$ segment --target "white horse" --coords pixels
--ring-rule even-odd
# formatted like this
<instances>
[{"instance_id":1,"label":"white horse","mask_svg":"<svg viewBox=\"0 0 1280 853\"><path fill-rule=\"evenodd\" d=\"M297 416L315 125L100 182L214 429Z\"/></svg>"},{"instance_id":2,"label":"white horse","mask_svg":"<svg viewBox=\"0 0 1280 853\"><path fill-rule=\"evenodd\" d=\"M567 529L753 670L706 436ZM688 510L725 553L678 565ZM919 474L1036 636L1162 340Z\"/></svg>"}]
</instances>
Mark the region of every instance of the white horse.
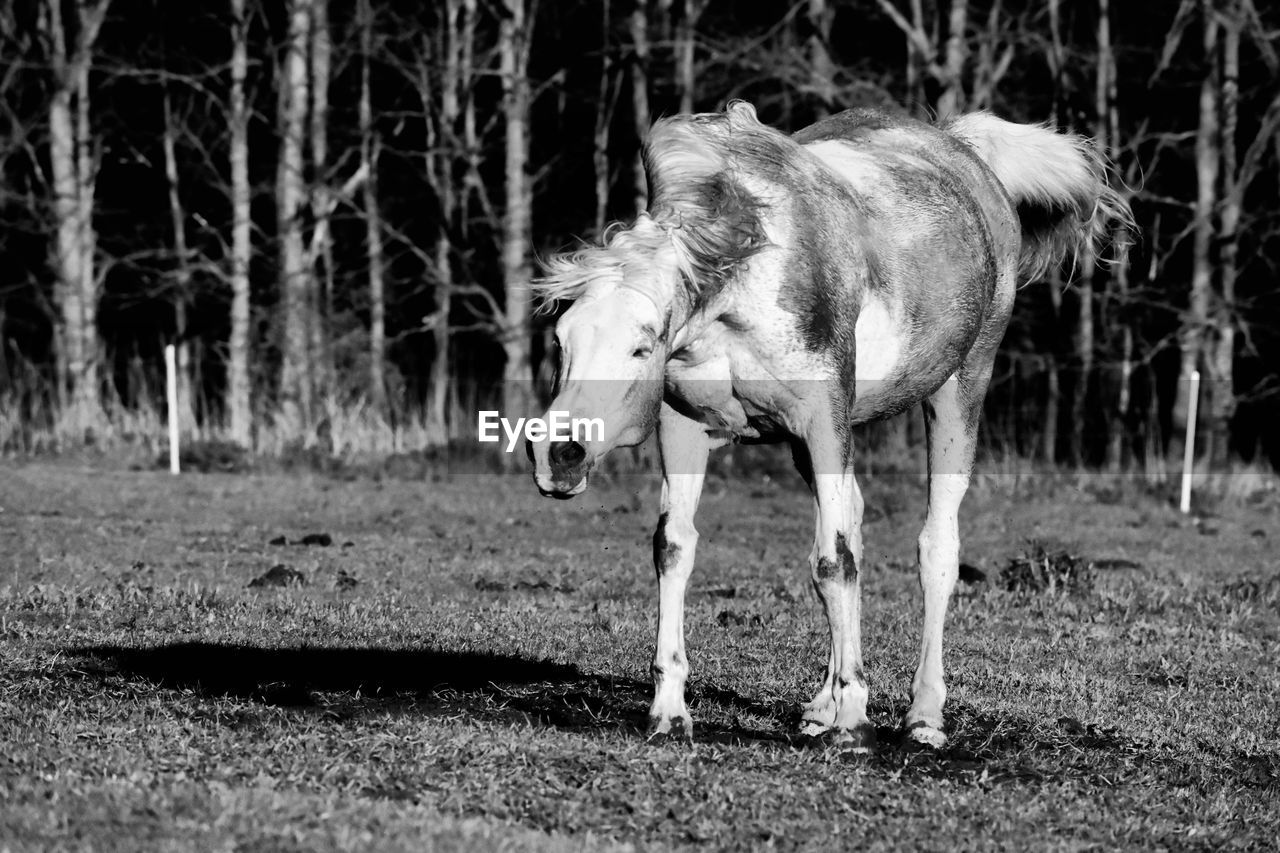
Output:
<instances>
[{"instance_id":1,"label":"white horse","mask_svg":"<svg viewBox=\"0 0 1280 853\"><path fill-rule=\"evenodd\" d=\"M1107 184L1105 165L1086 140L1041 126L1010 123L980 112L934 125L878 110L849 110L788 136L760 123L752 106L737 101L722 113L678 116L655 123L645 148L651 205L631 226L612 230L603 244L553 259L536 287L545 301L574 300L555 327L561 362L552 411L604 420L604 434L590 441L542 441L529 447L541 493L567 499L584 491L592 465L613 448L640 443L657 427L663 472L661 513L653 543L660 598L650 730L653 735L692 735L684 688L689 669L684 647L683 601L698 538L694 522L709 451L729 441L788 441L813 496L817 526L808 564L831 629L831 651L825 681L802 714L802 732L860 751L873 743L859 629L863 499L854 476L852 426L888 417L923 402L928 438L928 510L917 544L924 609L921 649L904 726L912 739L936 746L944 744L943 626L959 562L958 509L968 485L982 401L1019 281L1034 277L1076 250L1095 247L1109 220L1132 224L1126 204Z\"/></svg>"}]
</instances>

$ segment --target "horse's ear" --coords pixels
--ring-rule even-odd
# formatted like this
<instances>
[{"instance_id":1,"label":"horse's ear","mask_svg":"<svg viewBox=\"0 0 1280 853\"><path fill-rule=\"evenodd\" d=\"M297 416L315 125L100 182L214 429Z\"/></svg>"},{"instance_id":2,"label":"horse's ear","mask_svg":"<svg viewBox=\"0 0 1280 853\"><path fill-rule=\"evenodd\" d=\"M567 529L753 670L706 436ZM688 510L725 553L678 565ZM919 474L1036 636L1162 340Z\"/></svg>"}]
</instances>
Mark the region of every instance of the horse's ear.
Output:
<instances>
[{"instance_id":1,"label":"horse's ear","mask_svg":"<svg viewBox=\"0 0 1280 853\"><path fill-rule=\"evenodd\" d=\"M737 99L731 101L726 105L725 112L731 124L756 125L760 124L755 107L745 100Z\"/></svg>"}]
</instances>

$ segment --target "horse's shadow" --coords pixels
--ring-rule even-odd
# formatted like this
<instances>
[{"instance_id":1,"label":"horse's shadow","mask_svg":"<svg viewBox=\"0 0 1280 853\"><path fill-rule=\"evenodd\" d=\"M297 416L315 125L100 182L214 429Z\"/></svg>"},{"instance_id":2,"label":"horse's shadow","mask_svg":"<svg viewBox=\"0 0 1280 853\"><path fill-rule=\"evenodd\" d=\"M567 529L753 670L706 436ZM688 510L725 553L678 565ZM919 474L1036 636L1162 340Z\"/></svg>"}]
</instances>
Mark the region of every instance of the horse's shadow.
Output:
<instances>
[{"instance_id":1,"label":"horse's shadow","mask_svg":"<svg viewBox=\"0 0 1280 853\"><path fill-rule=\"evenodd\" d=\"M459 716L497 723L523 723L565 731L642 734L652 687L637 680L584 672L576 666L499 654L432 650L316 647L276 648L206 643L182 643L145 648L102 646L67 649L73 670L85 678L142 680L166 688L192 691L206 697L232 697L301 714L318 713L340 722L389 711L431 716ZM968 706L953 704L949 711L955 736L945 749L936 751L911 744L892 726L877 727L878 747L872 756L860 758L891 771L939 777L973 774L1025 781L1045 777L1045 762L1030 758L1048 751L1060 757L1089 753L1095 758L1075 764L1088 773L1142 747L1111 732L1073 722L1048 730L1029 719L987 716ZM693 683L688 691L699 743L725 746L812 747L814 742L794 734L799 710L787 701L763 702L711 684ZM894 719L903 709L872 704L872 718ZM1059 764L1049 775L1077 775L1067 766Z\"/></svg>"},{"instance_id":2,"label":"horse's shadow","mask_svg":"<svg viewBox=\"0 0 1280 853\"><path fill-rule=\"evenodd\" d=\"M315 709L340 719L397 709L426 716L463 714L480 719L521 721L566 730L643 730L652 687L634 679L587 673L572 665L491 653L430 650L323 647L267 648L244 645L191 642L148 647L98 646L66 649L76 671L90 677L139 679L170 689L190 690L207 697L234 697L267 705L298 710ZM691 705L704 698L729 708L732 716L785 717L789 711L780 704L763 704L721 688L691 687ZM699 726L699 739L718 742L787 740L781 735L741 725Z\"/></svg>"}]
</instances>

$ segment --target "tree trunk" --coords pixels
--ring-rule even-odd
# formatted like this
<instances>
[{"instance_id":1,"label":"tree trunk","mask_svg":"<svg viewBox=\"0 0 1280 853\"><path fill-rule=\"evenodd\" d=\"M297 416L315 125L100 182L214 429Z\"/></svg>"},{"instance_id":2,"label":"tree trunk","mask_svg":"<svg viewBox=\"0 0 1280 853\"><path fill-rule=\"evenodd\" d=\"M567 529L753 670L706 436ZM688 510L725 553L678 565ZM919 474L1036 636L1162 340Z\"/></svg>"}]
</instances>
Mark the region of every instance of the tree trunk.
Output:
<instances>
[{"instance_id":1,"label":"tree trunk","mask_svg":"<svg viewBox=\"0 0 1280 853\"><path fill-rule=\"evenodd\" d=\"M1063 74L1065 63L1065 52L1062 39L1060 13L1060 0L1048 0L1048 10L1050 34L1050 49L1047 56L1053 87L1050 121L1055 127L1060 121L1061 103L1064 95Z\"/></svg>"},{"instance_id":2,"label":"tree trunk","mask_svg":"<svg viewBox=\"0 0 1280 853\"><path fill-rule=\"evenodd\" d=\"M333 293L333 256L330 222L333 206L327 173L328 165L328 121L332 47L328 12L329 0L309 0L312 7L312 19L310 36L310 85L311 105L309 134L313 176L310 186L310 200L313 234L311 251L308 260L310 288L307 316L313 395L316 400L322 399L332 390L333 378L332 354L329 347L328 332Z\"/></svg>"},{"instance_id":3,"label":"tree trunk","mask_svg":"<svg viewBox=\"0 0 1280 853\"><path fill-rule=\"evenodd\" d=\"M311 19L312 0L290 0L289 36L282 83L282 143L278 171L278 210L281 248L281 307L283 314L282 360L280 382L280 425L287 439L298 438L311 419L313 401L308 312L312 304L314 270L308 266L304 242L302 214L305 199L304 152L309 94L307 56Z\"/></svg>"},{"instance_id":4,"label":"tree trunk","mask_svg":"<svg viewBox=\"0 0 1280 853\"><path fill-rule=\"evenodd\" d=\"M684 0L683 13L677 28L675 49L676 57L676 84L680 105L680 113L685 114L693 113L695 107L696 69L695 57L697 24L707 0Z\"/></svg>"},{"instance_id":5,"label":"tree trunk","mask_svg":"<svg viewBox=\"0 0 1280 853\"><path fill-rule=\"evenodd\" d=\"M197 425L194 394L190 345L187 332L187 313L192 277L185 221L185 211L182 205L176 153L176 127L169 88L165 84L162 97L164 117L164 129L162 139L176 267L175 285L173 299L175 344L177 359L178 418L181 431L193 434Z\"/></svg>"},{"instance_id":6,"label":"tree trunk","mask_svg":"<svg viewBox=\"0 0 1280 853\"><path fill-rule=\"evenodd\" d=\"M597 96L597 107L593 141L593 164L595 183L595 234L602 234L606 226L610 186L610 162L608 154L613 107L612 88L612 62L610 54L610 39L611 7L610 0L603 0L601 18L601 63L600 78Z\"/></svg>"},{"instance_id":7,"label":"tree trunk","mask_svg":"<svg viewBox=\"0 0 1280 853\"><path fill-rule=\"evenodd\" d=\"M1085 463L1087 456L1086 436L1088 391L1093 372L1095 358L1094 287L1095 259L1087 249L1082 253L1080 274L1075 286L1077 307L1074 341L1077 375L1072 391L1068 432L1068 458L1071 465L1078 466Z\"/></svg>"},{"instance_id":8,"label":"tree trunk","mask_svg":"<svg viewBox=\"0 0 1280 853\"><path fill-rule=\"evenodd\" d=\"M81 303L82 224L80 218L78 169L75 151L76 142L72 116L73 87L57 86L50 100L50 160L55 198L53 208L56 221L56 273L55 298L61 309L60 349L63 355L65 368L63 397L70 409L62 413L68 426L81 433L85 425L80 422L78 409L73 401L76 385L84 381L86 372L86 357L84 350L83 314ZM53 22L54 31L61 34L61 23L59 19ZM51 8L57 8L59 0L51 0Z\"/></svg>"},{"instance_id":9,"label":"tree trunk","mask_svg":"<svg viewBox=\"0 0 1280 853\"><path fill-rule=\"evenodd\" d=\"M926 100L924 85L926 58L912 33L908 32L906 36L907 53L906 74L906 107L913 115L922 116L926 111ZM910 4L912 16L911 27L914 32L924 32L924 18L922 0L911 0Z\"/></svg>"},{"instance_id":10,"label":"tree trunk","mask_svg":"<svg viewBox=\"0 0 1280 853\"><path fill-rule=\"evenodd\" d=\"M632 96L633 116L636 139L641 142L647 137L651 121L648 93L648 71L650 62L648 0L636 0L636 7L629 19L629 28L635 55L632 70ZM634 210L637 215L647 210L647 178L643 166L642 149L638 147L633 165L634 196Z\"/></svg>"},{"instance_id":11,"label":"tree trunk","mask_svg":"<svg viewBox=\"0 0 1280 853\"><path fill-rule=\"evenodd\" d=\"M96 327L98 284L95 271L96 235L93 220L95 176L90 115L90 76L93 47L111 0L101 0L94 6L83 0L76 2L78 28L75 49L69 55L61 3L47 0L39 5L39 25L50 48L54 85L49 107L50 137L50 160L54 193L56 299L61 312L61 326L55 348L60 357L59 397L64 401L63 422L77 438L83 438L99 418L102 408L99 369L100 348Z\"/></svg>"},{"instance_id":12,"label":"tree trunk","mask_svg":"<svg viewBox=\"0 0 1280 853\"><path fill-rule=\"evenodd\" d=\"M244 447L252 446L251 380L249 371L250 341L251 194L248 170L248 134L250 115L246 97L248 23L245 12L245 0L230 0L234 19L231 67L230 164L231 174L232 242L230 279L232 292L226 408L228 413L231 440Z\"/></svg>"},{"instance_id":13,"label":"tree trunk","mask_svg":"<svg viewBox=\"0 0 1280 853\"><path fill-rule=\"evenodd\" d=\"M836 105L837 99L835 79L836 67L829 50L835 10L828 0L808 0L807 13L810 30L807 48L810 73L810 86L817 101L816 118L826 117Z\"/></svg>"},{"instance_id":14,"label":"tree trunk","mask_svg":"<svg viewBox=\"0 0 1280 853\"><path fill-rule=\"evenodd\" d=\"M1205 0L1204 11L1203 55L1208 66L1200 88L1198 126L1195 145L1197 188L1193 225L1193 265L1188 309L1183 316L1178 336L1181 353L1181 369L1173 413L1173 432L1169 446L1168 460L1171 467L1180 468L1182 461L1185 431L1189 408L1190 375L1200 364L1205 348L1205 331L1207 327L1212 286L1212 243L1215 235L1214 212L1217 201L1217 182L1221 155L1218 136L1217 50L1218 44L1218 22L1209 5L1209 0Z\"/></svg>"},{"instance_id":15,"label":"tree trunk","mask_svg":"<svg viewBox=\"0 0 1280 853\"><path fill-rule=\"evenodd\" d=\"M525 0L503 0L506 12L500 27L500 58L505 126L505 177L506 203L503 219L502 264L505 304L503 345L506 358L503 376L504 416L512 418L528 415L532 406L530 303L529 281L532 275L532 204L530 180L528 175L530 92L527 70L530 34L526 19Z\"/></svg>"},{"instance_id":16,"label":"tree trunk","mask_svg":"<svg viewBox=\"0 0 1280 853\"><path fill-rule=\"evenodd\" d=\"M1040 437L1039 458L1044 462L1050 465L1056 464L1057 454L1059 408L1061 394L1059 370L1055 354L1051 351L1044 355L1044 366L1046 381L1046 394L1043 415L1043 430Z\"/></svg>"},{"instance_id":17,"label":"tree trunk","mask_svg":"<svg viewBox=\"0 0 1280 853\"><path fill-rule=\"evenodd\" d=\"M102 348L97 329L97 310L100 292L96 269L97 233L94 224L96 174L90 107L90 61L79 63L76 76L76 137L78 198L79 250L81 254L79 276L81 321L80 328L82 339L80 350L83 358L81 374L77 377L73 394L73 403L80 427L86 429L99 420L102 409L101 388L101 374ZM87 5L82 1L78 4L82 29L87 13Z\"/></svg>"},{"instance_id":18,"label":"tree trunk","mask_svg":"<svg viewBox=\"0 0 1280 853\"><path fill-rule=\"evenodd\" d=\"M368 176L363 187L363 202L366 230L366 253L370 306L369 352L370 370L369 403L376 413L385 420L388 414L387 408L385 367L386 357L384 264L381 221L377 188L378 143L373 124L370 63L373 50L374 17L370 0L360 0L361 84L358 118L361 140L361 163Z\"/></svg>"},{"instance_id":19,"label":"tree trunk","mask_svg":"<svg viewBox=\"0 0 1280 853\"><path fill-rule=\"evenodd\" d=\"M1221 110L1222 202L1218 236L1219 253L1220 298L1216 300L1211 316L1213 338L1206 357L1209 377L1208 420L1206 431L1207 456L1212 470L1225 471L1229 463L1231 422L1236 406L1234 387L1235 317L1235 288L1238 268L1239 226L1241 215L1241 195L1237 186L1241 178L1238 170L1236 151L1239 98L1239 54L1241 23L1239 6L1233 3L1224 20L1222 51Z\"/></svg>"},{"instance_id":20,"label":"tree trunk","mask_svg":"<svg viewBox=\"0 0 1280 853\"><path fill-rule=\"evenodd\" d=\"M467 217L458 215L465 202L460 205L455 185L459 155L456 145L458 126L462 124L463 144L469 153L475 142L469 74L474 70L469 66L475 22L475 3L446 0L446 26L440 40L439 51L443 57L438 130L433 132L428 121L429 143L425 166L435 188L440 208L434 255L435 274L433 323L431 328L433 352L428 378L427 419L429 442L446 446L449 440L449 412L453 379L451 372L451 322L454 281L452 264L453 246L452 233ZM421 96L425 110L430 110L429 73L424 65L422 72ZM461 95L468 96L467 111L463 111Z\"/></svg>"},{"instance_id":21,"label":"tree trunk","mask_svg":"<svg viewBox=\"0 0 1280 853\"><path fill-rule=\"evenodd\" d=\"M949 30L944 63L943 90L938 102L938 116L942 118L957 115L965 109L964 70L968 54L967 30L968 22L968 0L951 0L949 19Z\"/></svg>"}]
</instances>

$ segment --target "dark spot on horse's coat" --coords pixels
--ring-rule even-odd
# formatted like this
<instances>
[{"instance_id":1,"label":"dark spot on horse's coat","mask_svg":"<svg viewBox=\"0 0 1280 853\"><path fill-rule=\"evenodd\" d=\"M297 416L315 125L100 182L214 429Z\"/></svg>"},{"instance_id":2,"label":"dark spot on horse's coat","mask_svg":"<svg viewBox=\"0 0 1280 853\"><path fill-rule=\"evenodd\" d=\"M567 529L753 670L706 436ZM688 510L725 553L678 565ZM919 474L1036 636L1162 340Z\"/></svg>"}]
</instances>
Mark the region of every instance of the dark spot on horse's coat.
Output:
<instances>
[{"instance_id":1,"label":"dark spot on horse's coat","mask_svg":"<svg viewBox=\"0 0 1280 853\"><path fill-rule=\"evenodd\" d=\"M820 581L832 580L838 576L838 568L835 560L827 557L819 557L814 572L816 578Z\"/></svg>"},{"instance_id":2,"label":"dark spot on horse's coat","mask_svg":"<svg viewBox=\"0 0 1280 853\"><path fill-rule=\"evenodd\" d=\"M862 687L866 686L867 682L864 668L860 666L853 668L851 681L840 674L836 674L835 685L839 690L855 684Z\"/></svg>"},{"instance_id":3,"label":"dark spot on horse's coat","mask_svg":"<svg viewBox=\"0 0 1280 853\"><path fill-rule=\"evenodd\" d=\"M857 580L858 572L856 561L849 548L844 533L837 533L835 540L836 557L832 558L828 557L819 557L814 570L816 579L820 581L840 580L846 583L852 583Z\"/></svg>"},{"instance_id":4,"label":"dark spot on horse's coat","mask_svg":"<svg viewBox=\"0 0 1280 853\"><path fill-rule=\"evenodd\" d=\"M858 576L858 568L854 557L849 549L845 535L841 533L836 533L836 551L843 579L847 582L854 582Z\"/></svg>"},{"instance_id":5,"label":"dark spot on horse's coat","mask_svg":"<svg viewBox=\"0 0 1280 853\"><path fill-rule=\"evenodd\" d=\"M804 346L811 352L823 353L833 351L841 341L841 334L848 335L850 330L842 328L846 319L841 308L841 280L839 274L829 263L825 253L815 252L791 268L791 274L784 286L788 300L794 307L798 326ZM815 234L796 235L798 245L811 246L818 240Z\"/></svg>"},{"instance_id":6,"label":"dark spot on horse's coat","mask_svg":"<svg viewBox=\"0 0 1280 853\"><path fill-rule=\"evenodd\" d=\"M682 551L678 544L669 540L666 533L668 518L667 513L661 513L653 538L653 556L655 568L659 575L663 574L678 562Z\"/></svg>"}]
</instances>

